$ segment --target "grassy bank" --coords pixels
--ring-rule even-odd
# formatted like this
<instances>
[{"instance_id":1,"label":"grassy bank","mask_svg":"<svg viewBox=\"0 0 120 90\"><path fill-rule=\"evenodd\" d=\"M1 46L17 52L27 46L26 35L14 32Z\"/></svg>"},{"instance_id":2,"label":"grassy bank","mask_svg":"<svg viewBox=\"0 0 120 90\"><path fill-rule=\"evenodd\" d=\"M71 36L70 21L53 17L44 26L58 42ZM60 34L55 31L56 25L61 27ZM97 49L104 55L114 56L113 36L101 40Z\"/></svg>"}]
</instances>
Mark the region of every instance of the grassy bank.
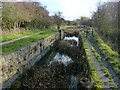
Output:
<instances>
[{"instance_id":1,"label":"grassy bank","mask_svg":"<svg viewBox=\"0 0 120 90\"><path fill-rule=\"evenodd\" d=\"M6 44L2 46L2 53L0 54L4 54L15 50L20 48L24 46L26 46L32 43L33 42L34 42L43 38L45 38L49 36L54 34L55 32L55 30L45 30L47 31L43 31L43 33L35 35L35 36L28 37L17 41L12 43Z\"/></svg>"},{"instance_id":2,"label":"grassy bank","mask_svg":"<svg viewBox=\"0 0 120 90\"><path fill-rule=\"evenodd\" d=\"M110 88L116 88L116 86L112 78L111 77L111 76L107 68L106 68L101 60L101 57L96 50L92 47L92 53L93 51L95 58L96 56L97 63L98 61L100 65L102 69L102 70L107 78L109 79L109 82Z\"/></svg>"},{"instance_id":3,"label":"grassy bank","mask_svg":"<svg viewBox=\"0 0 120 90\"><path fill-rule=\"evenodd\" d=\"M4 42L15 39L25 36L33 34L41 31L42 30L30 30L28 31L28 30L21 33L12 35L5 36L3 36L0 38L0 42Z\"/></svg>"},{"instance_id":4,"label":"grassy bank","mask_svg":"<svg viewBox=\"0 0 120 90\"><path fill-rule=\"evenodd\" d=\"M95 31L94 32L94 38L91 34L87 37L90 39L93 39L97 48L99 49L101 54L105 57L105 59L113 70L114 70L117 75L120 76L120 58L117 56L119 56L117 52L112 50L110 47L111 46L109 46L99 37ZM83 31L82 34L84 35Z\"/></svg>"},{"instance_id":5,"label":"grassy bank","mask_svg":"<svg viewBox=\"0 0 120 90\"><path fill-rule=\"evenodd\" d=\"M105 56L106 60L110 65L117 75L120 76L120 60L118 56L118 53L112 50L103 40L96 35L95 36L94 38L93 38L97 47L98 47L101 53L101 54Z\"/></svg>"},{"instance_id":6,"label":"grassy bank","mask_svg":"<svg viewBox=\"0 0 120 90\"><path fill-rule=\"evenodd\" d=\"M48 29L36 29L34 30L27 30L18 34L16 34L5 36L0 37L0 42L4 42L15 39L20 38L25 36L35 34L33 33L41 32L45 30L50 30ZM61 29L66 29L67 25L61 25ZM55 30L56 29L56 25L50 28L53 29Z\"/></svg>"},{"instance_id":7,"label":"grassy bank","mask_svg":"<svg viewBox=\"0 0 120 90\"><path fill-rule=\"evenodd\" d=\"M119 66L120 68L119 64L120 66L119 62L120 62L118 58L118 53L114 51L104 42L103 41L96 33L94 33L94 37L90 34L91 35L87 36L90 41L92 38L95 42L96 47L97 46L100 51L102 55L104 55L106 60L118 75L120 75L120 71ZM116 88L117 86L116 87L115 83L112 78L107 68L106 68L101 60L101 57L99 53L95 50L93 46L91 47L93 54L94 52L95 59L96 57L97 63L98 61L100 65L102 69L102 70L107 78L109 79L109 84L110 88ZM84 33L84 32L80 32L82 33L85 38L86 36Z\"/></svg>"},{"instance_id":8,"label":"grassy bank","mask_svg":"<svg viewBox=\"0 0 120 90\"><path fill-rule=\"evenodd\" d=\"M84 47L86 52L87 59L90 67L90 73L91 71L90 75L91 79L94 84L94 87L97 89L104 87L102 86L102 82L97 72L97 70L93 63L92 58L89 52L89 49L86 43L85 44L85 40L83 40Z\"/></svg>"}]
</instances>

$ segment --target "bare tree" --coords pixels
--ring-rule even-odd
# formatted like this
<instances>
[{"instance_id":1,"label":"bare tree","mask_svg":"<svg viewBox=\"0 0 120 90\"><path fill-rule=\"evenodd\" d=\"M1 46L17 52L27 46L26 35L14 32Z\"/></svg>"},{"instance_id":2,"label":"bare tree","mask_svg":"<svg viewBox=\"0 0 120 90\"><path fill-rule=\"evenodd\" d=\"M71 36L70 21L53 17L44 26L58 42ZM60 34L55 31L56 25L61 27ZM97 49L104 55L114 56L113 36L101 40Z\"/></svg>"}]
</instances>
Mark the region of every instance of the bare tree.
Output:
<instances>
[{"instance_id":1,"label":"bare tree","mask_svg":"<svg viewBox=\"0 0 120 90\"><path fill-rule=\"evenodd\" d=\"M92 18L94 26L95 27L97 28L96 32L97 31L105 42L107 42L107 44L111 46L113 49L118 50L118 45L117 47L118 41L118 36L117 38L118 34L119 18L119 3L117 2L107 2L103 3L98 3L97 9L96 13L95 11Z\"/></svg>"},{"instance_id":2,"label":"bare tree","mask_svg":"<svg viewBox=\"0 0 120 90\"><path fill-rule=\"evenodd\" d=\"M62 23L62 12L56 12L54 16L54 19L57 26L58 31L59 30Z\"/></svg>"}]
</instances>

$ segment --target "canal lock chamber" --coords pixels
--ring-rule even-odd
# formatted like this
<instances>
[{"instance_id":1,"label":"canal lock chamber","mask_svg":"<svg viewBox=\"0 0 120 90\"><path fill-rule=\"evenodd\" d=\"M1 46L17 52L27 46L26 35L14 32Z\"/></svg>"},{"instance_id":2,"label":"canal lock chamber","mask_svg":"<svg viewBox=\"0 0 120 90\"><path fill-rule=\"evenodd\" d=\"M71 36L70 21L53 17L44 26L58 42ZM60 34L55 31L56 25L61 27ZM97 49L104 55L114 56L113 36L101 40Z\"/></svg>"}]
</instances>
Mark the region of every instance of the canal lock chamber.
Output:
<instances>
[{"instance_id":1,"label":"canal lock chamber","mask_svg":"<svg viewBox=\"0 0 120 90\"><path fill-rule=\"evenodd\" d=\"M12 85L11 89L14 88L20 89L37 88L64 88L81 89L92 88L89 71L89 67L88 63L86 59L86 54L83 46L82 39L79 33L80 32L76 32L72 31L73 32L65 32L64 39L57 40L54 44L51 51L50 52L43 60L45 62L44 60L46 60L47 63L42 63L46 65L40 66L39 63L41 63L41 60L29 70L25 73L19 81L17 80L15 84L13 85Z\"/></svg>"}]
</instances>

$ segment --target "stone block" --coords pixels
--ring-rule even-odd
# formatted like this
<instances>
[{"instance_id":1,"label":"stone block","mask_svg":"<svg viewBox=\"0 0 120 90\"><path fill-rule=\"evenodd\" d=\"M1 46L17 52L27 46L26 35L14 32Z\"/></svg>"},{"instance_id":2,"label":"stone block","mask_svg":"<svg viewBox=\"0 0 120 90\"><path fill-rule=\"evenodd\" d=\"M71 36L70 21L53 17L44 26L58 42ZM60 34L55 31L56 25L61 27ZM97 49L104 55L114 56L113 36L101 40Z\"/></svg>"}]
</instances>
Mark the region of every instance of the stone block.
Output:
<instances>
[{"instance_id":1,"label":"stone block","mask_svg":"<svg viewBox=\"0 0 120 90\"><path fill-rule=\"evenodd\" d=\"M20 75L25 71L25 69L29 68L35 64L37 62L50 50L50 46L53 42L59 38L58 35L59 37L58 33L56 34L46 38L33 43L31 45L21 48L20 49L15 51L3 56L3 57L0 58L0 62L2 62L2 65L0 65L1 70L2 69L1 71L3 71L2 76L2 84L6 87L7 87ZM9 80L9 81L6 80L10 79Z\"/></svg>"}]
</instances>

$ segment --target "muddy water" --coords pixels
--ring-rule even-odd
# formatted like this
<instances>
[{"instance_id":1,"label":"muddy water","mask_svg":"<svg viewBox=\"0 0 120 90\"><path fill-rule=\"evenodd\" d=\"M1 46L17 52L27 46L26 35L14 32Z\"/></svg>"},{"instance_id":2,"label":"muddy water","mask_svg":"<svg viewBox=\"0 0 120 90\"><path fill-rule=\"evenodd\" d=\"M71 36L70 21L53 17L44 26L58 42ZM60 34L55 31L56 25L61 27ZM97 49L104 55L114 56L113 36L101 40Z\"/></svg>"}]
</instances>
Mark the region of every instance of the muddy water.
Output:
<instances>
[{"instance_id":1,"label":"muddy water","mask_svg":"<svg viewBox=\"0 0 120 90\"><path fill-rule=\"evenodd\" d=\"M58 52L54 52L56 51L52 52L54 51L50 51L44 58L37 63L37 66L41 66L40 67L46 63L49 64L55 61L61 62L66 66L71 63L73 62L71 58L67 55L61 54ZM72 36L74 37L65 37L64 39L65 41L70 40L75 40L77 43L77 47L79 43L79 41L78 37ZM50 61L51 60L53 61Z\"/></svg>"},{"instance_id":2,"label":"muddy water","mask_svg":"<svg viewBox=\"0 0 120 90\"><path fill-rule=\"evenodd\" d=\"M64 40L75 40L77 43L77 47L79 44L79 38L74 36L72 37L65 37Z\"/></svg>"},{"instance_id":3,"label":"muddy water","mask_svg":"<svg viewBox=\"0 0 120 90\"><path fill-rule=\"evenodd\" d=\"M56 51L48 53L44 59L40 61L37 65L40 66L44 65L45 62L47 66L48 64L48 66L52 64L50 63L57 62L55 61L60 62L61 62L66 66L74 61L67 55L61 54L58 52L54 52ZM76 76L72 75L68 77L70 77L70 81L71 85L70 83L70 88L73 88L71 89L77 90L77 80ZM77 42L77 47L79 44L79 38L74 36L72 37L67 37L69 36L63 38L65 39L62 39L66 41L69 40L73 40ZM43 60L43 64L42 62Z\"/></svg>"},{"instance_id":4,"label":"muddy water","mask_svg":"<svg viewBox=\"0 0 120 90\"><path fill-rule=\"evenodd\" d=\"M54 61L62 62L64 65L68 65L68 64L73 62L71 58L67 55L57 53L54 58ZM64 37L65 42L66 41L69 40L73 40L77 42L77 47L79 44L79 38L74 36L72 37Z\"/></svg>"},{"instance_id":5,"label":"muddy water","mask_svg":"<svg viewBox=\"0 0 120 90\"><path fill-rule=\"evenodd\" d=\"M66 66L69 64L73 62L71 58L67 55L57 53L55 56L53 61L61 62ZM72 75L70 76L71 80L70 79L71 83L70 88L75 89L73 90L77 90L77 80L76 76ZM77 47L79 44L79 38L74 36L72 37L65 37L64 39L65 41L69 40L73 40L77 42ZM50 63L51 63L51 62L50 61Z\"/></svg>"},{"instance_id":6,"label":"muddy water","mask_svg":"<svg viewBox=\"0 0 120 90\"><path fill-rule=\"evenodd\" d=\"M72 60L69 56L62 54L62 55L58 53L57 53L54 58L54 61L62 62L66 67L70 62L71 64Z\"/></svg>"},{"instance_id":7,"label":"muddy water","mask_svg":"<svg viewBox=\"0 0 120 90\"><path fill-rule=\"evenodd\" d=\"M71 83L70 88L73 88L71 89L77 90L77 80L76 76L72 75L71 76Z\"/></svg>"}]
</instances>

